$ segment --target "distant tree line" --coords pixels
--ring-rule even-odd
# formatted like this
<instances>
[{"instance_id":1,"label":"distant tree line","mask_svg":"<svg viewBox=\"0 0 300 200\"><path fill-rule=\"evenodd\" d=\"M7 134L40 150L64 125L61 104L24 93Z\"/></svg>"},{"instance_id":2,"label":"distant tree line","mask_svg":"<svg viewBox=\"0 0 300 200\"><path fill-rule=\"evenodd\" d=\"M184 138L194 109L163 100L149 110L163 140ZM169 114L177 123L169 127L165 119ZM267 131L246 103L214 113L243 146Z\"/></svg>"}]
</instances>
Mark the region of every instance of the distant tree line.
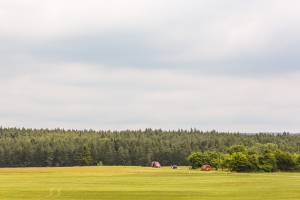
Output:
<instances>
[{"instance_id":1,"label":"distant tree line","mask_svg":"<svg viewBox=\"0 0 300 200\"><path fill-rule=\"evenodd\" d=\"M258 143L251 147L249 149L242 145L234 145L228 148L227 153L207 151L203 152L194 152L189 155L188 159L193 169L195 169L203 165L210 165L218 170L220 168L232 171L243 172L265 172L288 171L300 171L300 158L299 154L295 153L286 152L279 149L277 144L272 143L262 144Z\"/></svg>"},{"instance_id":2,"label":"distant tree line","mask_svg":"<svg viewBox=\"0 0 300 200\"><path fill-rule=\"evenodd\" d=\"M205 151L217 152L226 154L229 147L233 145L243 145L248 149L258 144L274 143L281 150L293 154L300 154L300 134L281 133L275 134L261 133L253 134L218 132L214 130L204 132L196 129L164 131L160 129L154 130L150 128L143 130L105 131L86 130L42 129L8 128L0 127L0 167L61 166L92 165L126 165L149 166L153 160L159 161L162 166L175 164L180 165L189 165L190 163L186 158L193 152L207 152Z\"/></svg>"}]
</instances>

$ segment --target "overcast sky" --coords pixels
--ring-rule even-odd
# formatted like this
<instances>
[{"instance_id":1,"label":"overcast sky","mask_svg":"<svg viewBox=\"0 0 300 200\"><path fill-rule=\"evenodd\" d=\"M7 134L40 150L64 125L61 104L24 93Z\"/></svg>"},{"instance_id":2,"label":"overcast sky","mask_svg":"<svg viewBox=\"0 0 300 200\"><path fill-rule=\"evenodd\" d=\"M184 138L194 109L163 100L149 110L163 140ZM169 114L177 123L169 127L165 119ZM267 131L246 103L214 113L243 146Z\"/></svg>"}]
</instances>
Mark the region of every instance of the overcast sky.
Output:
<instances>
[{"instance_id":1,"label":"overcast sky","mask_svg":"<svg viewBox=\"0 0 300 200\"><path fill-rule=\"evenodd\" d=\"M193 0L142 0L103 1L31 0L0 0L0 126L6 127L83 129L110 130L157 128L171 130L196 128L204 131L208 130L250 132L300 132L300 1L296 0L254 0L250 1L232 0L209 0L205 1Z\"/></svg>"}]
</instances>

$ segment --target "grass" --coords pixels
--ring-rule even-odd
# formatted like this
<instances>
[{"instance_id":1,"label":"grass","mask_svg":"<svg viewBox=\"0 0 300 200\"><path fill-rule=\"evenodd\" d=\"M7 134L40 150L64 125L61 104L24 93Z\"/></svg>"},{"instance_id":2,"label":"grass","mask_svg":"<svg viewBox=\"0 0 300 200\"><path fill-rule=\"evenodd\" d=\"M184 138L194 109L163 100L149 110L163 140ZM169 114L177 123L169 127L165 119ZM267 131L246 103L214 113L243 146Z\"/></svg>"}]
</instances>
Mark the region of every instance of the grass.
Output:
<instances>
[{"instance_id":1,"label":"grass","mask_svg":"<svg viewBox=\"0 0 300 200\"><path fill-rule=\"evenodd\" d=\"M82 199L152 199L207 199L211 200L220 199L224 200L259 199L267 200L282 199L300 199L300 173L229 173L222 171L217 171L203 172L196 170L189 170L188 167L182 167L177 170L172 170L168 167L164 167L159 169L155 169L148 167L136 167L103 166L99 167L84 167L30 168L0 168L0 199L13 200L19 200L28 199L32 200L51 199L67 199L71 200Z\"/></svg>"}]
</instances>

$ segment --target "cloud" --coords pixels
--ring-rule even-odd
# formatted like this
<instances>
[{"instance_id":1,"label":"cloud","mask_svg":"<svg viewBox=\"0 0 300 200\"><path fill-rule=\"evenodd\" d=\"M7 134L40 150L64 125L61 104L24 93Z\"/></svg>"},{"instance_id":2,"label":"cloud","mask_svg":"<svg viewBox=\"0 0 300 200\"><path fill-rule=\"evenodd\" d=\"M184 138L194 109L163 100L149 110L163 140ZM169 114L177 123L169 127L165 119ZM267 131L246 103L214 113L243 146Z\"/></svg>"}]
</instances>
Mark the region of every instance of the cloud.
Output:
<instances>
[{"instance_id":1,"label":"cloud","mask_svg":"<svg viewBox=\"0 0 300 200\"><path fill-rule=\"evenodd\" d=\"M117 129L129 128L134 129L149 127L171 129L196 127L206 130L214 129L228 131L282 131L287 130L296 131L296 121L294 117L298 112L300 96L295 92L299 83L300 74L291 74L287 77L276 76L269 78L246 78L209 76L185 74L180 71L158 70L130 70L126 69L120 70L90 67L70 64L68 67L62 68L56 65L51 67L52 70L24 76L25 77L1 81L1 85L6 85L10 87L1 87L1 93L6 95L1 100L1 117L4 121L11 118L12 122L6 122L7 126L13 126L17 121L21 121L20 126L35 127L39 124L47 124L46 127L53 128L63 126L69 128ZM268 127L268 130L261 130L261 127ZM275 123L281 120L281 124Z\"/></svg>"},{"instance_id":2,"label":"cloud","mask_svg":"<svg viewBox=\"0 0 300 200\"><path fill-rule=\"evenodd\" d=\"M156 2L150 1L127 1L123 2L117 1L104 2L92 1L83 2L54 1L43 3L29 2L25 4L10 2L2 3L2 10L4 14L0 40L2 44L1 52L6 56L0 60L3 64L8 62L6 58L31 59L41 62L54 63L84 62L118 68L128 67L143 68L162 68L166 69L181 68L186 68L209 74L238 74L236 75L279 73L299 71L299 40L300 28L294 25L299 23L300 15L297 9L300 5L297 1L292 1L288 4L281 1L274 1L271 6L267 1L246 2L230 1L226 2L218 1L175 1L171 2L167 1Z\"/></svg>"},{"instance_id":3,"label":"cloud","mask_svg":"<svg viewBox=\"0 0 300 200\"><path fill-rule=\"evenodd\" d=\"M93 1L78 2L70 1L29 1L25 3L18 1L1 1L0 6L0 85L0 93L5 94L0 97L0 119L4 126L85 128L104 129L131 129L148 127L171 129L196 127L203 130L217 129L225 131L298 131L296 122L300 98L296 91L299 84L300 64L299 56L300 50L299 29L299 1L279 1L253 1L249 2L231 1Z\"/></svg>"}]
</instances>

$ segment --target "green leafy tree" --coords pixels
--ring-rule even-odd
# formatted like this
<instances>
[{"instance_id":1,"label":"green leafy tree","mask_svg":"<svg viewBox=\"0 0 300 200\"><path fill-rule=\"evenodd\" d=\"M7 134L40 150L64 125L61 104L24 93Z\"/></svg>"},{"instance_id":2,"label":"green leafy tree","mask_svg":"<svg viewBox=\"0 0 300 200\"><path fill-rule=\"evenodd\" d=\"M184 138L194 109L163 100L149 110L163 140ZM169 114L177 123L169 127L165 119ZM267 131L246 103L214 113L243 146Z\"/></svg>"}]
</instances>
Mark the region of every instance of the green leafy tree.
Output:
<instances>
[{"instance_id":1,"label":"green leafy tree","mask_svg":"<svg viewBox=\"0 0 300 200\"><path fill-rule=\"evenodd\" d=\"M232 145L234 146L230 146L228 150L228 153L231 155L234 153L240 152L246 155L246 153L247 151L245 146L241 145Z\"/></svg>"},{"instance_id":2,"label":"green leafy tree","mask_svg":"<svg viewBox=\"0 0 300 200\"><path fill-rule=\"evenodd\" d=\"M266 150L264 154L259 156L259 167L262 171L269 172L273 172L277 170L277 166L275 154L270 151Z\"/></svg>"},{"instance_id":3,"label":"green leafy tree","mask_svg":"<svg viewBox=\"0 0 300 200\"><path fill-rule=\"evenodd\" d=\"M249 154L247 155L248 163L248 171L259 171L259 165L258 154Z\"/></svg>"},{"instance_id":4,"label":"green leafy tree","mask_svg":"<svg viewBox=\"0 0 300 200\"><path fill-rule=\"evenodd\" d=\"M297 164L297 158L293 155L291 153L279 151L276 151L275 153L276 159L276 163L279 170L286 171L293 171Z\"/></svg>"},{"instance_id":5,"label":"green leafy tree","mask_svg":"<svg viewBox=\"0 0 300 200\"><path fill-rule=\"evenodd\" d=\"M219 155L217 152L205 151L204 153L200 152L195 152L191 153L189 157L188 156L188 161L189 161L192 167L192 169L194 169L203 165L211 165L217 169L220 167L221 159L220 161Z\"/></svg>"},{"instance_id":6,"label":"green leafy tree","mask_svg":"<svg viewBox=\"0 0 300 200\"><path fill-rule=\"evenodd\" d=\"M221 167L221 160L218 156L218 158L213 158L210 163L211 163L212 166L215 167L216 170L220 169L218 168Z\"/></svg>"},{"instance_id":7,"label":"green leafy tree","mask_svg":"<svg viewBox=\"0 0 300 200\"><path fill-rule=\"evenodd\" d=\"M230 164L231 170L239 172L243 172L247 171L249 164L248 165L248 160L245 154L244 154L240 152L234 152L232 155L231 161Z\"/></svg>"},{"instance_id":8,"label":"green leafy tree","mask_svg":"<svg viewBox=\"0 0 300 200\"><path fill-rule=\"evenodd\" d=\"M267 143L265 144L264 145L265 149L272 150L270 151L274 151L278 150L278 145L273 143Z\"/></svg>"},{"instance_id":9,"label":"green leafy tree","mask_svg":"<svg viewBox=\"0 0 300 200\"><path fill-rule=\"evenodd\" d=\"M208 164L215 168L217 171L220 166L220 155L218 154L220 153L207 151L205 152L204 153L206 160L206 164Z\"/></svg>"},{"instance_id":10,"label":"green leafy tree","mask_svg":"<svg viewBox=\"0 0 300 200\"><path fill-rule=\"evenodd\" d=\"M196 169L196 168L201 166L202 163L203 165L202 157L203 159L203 154L200 152L194 152L190 154L187 159L190 162L192 169Z\"/></svg>"},{"instance_id":11,"label":"green leafy tree","mask_svg":"<svg viewBox=\"0 0 300 200\"><path fill-rule=\"evenodd\" d=\"M88 166L92 164L93 160L91 156L90 150L88 148L86 144L83 147L82 152L79 156L79 161L81 166Z\"/></svg>"},{"instance_id":12,"label":"green leafy tree","mask_svg":"<svg viewBox=\"0 0 300 200\"><path fill-rule=\"evenodd\" d=\"M231 161L232 158L230 154L224 154L221 158L220 167L221 165L222 170L225 168L230 169L230 165Z\"/></svg>"}]
</instances>

